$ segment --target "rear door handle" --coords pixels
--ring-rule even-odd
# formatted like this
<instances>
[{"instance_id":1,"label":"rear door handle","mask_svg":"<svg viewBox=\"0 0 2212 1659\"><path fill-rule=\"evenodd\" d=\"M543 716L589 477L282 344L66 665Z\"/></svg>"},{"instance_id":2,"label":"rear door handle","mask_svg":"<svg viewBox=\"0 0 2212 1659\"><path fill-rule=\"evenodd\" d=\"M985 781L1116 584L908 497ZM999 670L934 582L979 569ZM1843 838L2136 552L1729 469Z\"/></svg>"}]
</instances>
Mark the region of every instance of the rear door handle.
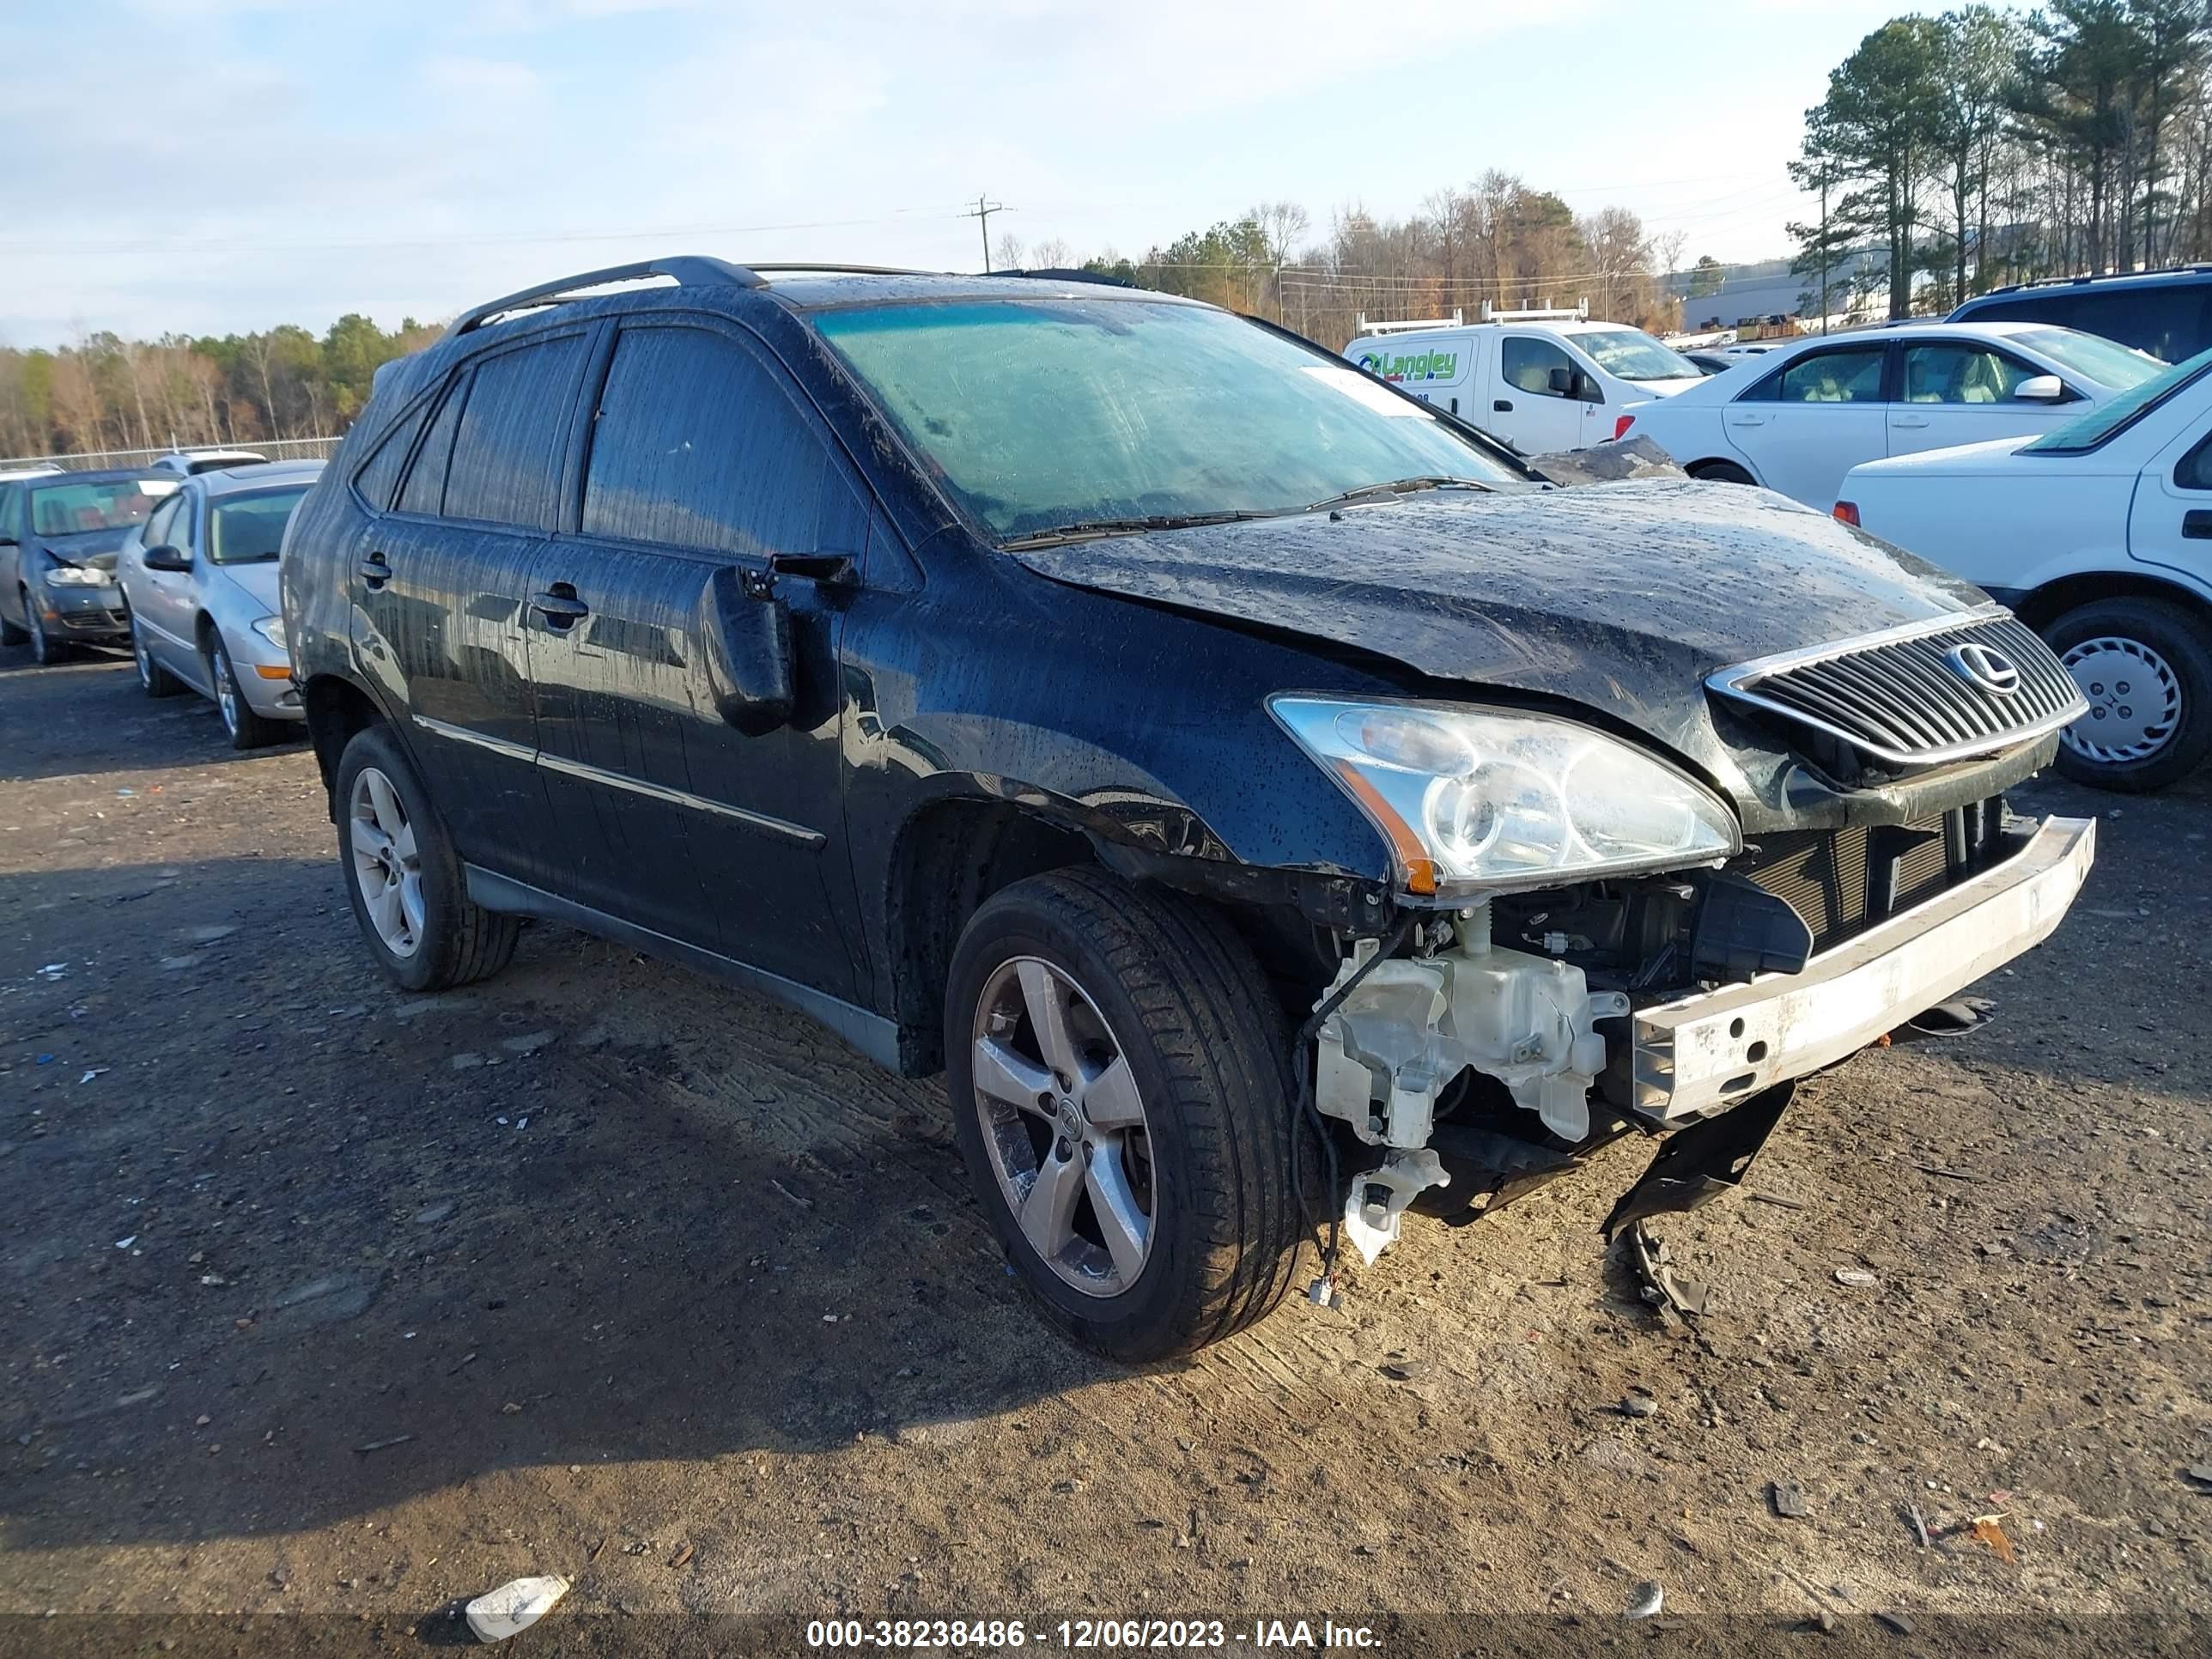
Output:
<instances>
[{"instance_id":1,"label":"rear door handle","mask_svg":"<svg viewBox=\"0 0 2212 1659\"><path fill-rule=\"evenodd\" d=\"M1766 417L1758 416L1746 415L1738 415L1729 417L1728 424L1736 427L1753 428L1765 425Z\"/></svg>"},{"instance_id":2,"label":"rear door handle","mask_svg":"<svg viewBox=\"0 0 2212 1659\"><path fill-rule=\"evenodd\" d=\"M1926 428L1929 423L1926 417L1918 416L1899 415L1892 417L1891 423L1895 428L1920 429Z\"/></svg>"},{"instance_id":3,"label":"rear door handle","mask_svg":"<svg viewBox=\"0 0 2212 1659\"><path fill-rule=\"evenodd\" d=\"M2185 538L2212 540L2212 510L2197 509L2185 512L2182 522L2182 534Z\"/></svg>"},{"instance_id":4,"label":"rear door handle","mask_svg":"<svg viewBox=\"0 0 2212 1659\"><path fill-rule=\"evenodd\" d=\"M373 590L380 589L392 574L386 556L380 551L371 551L362 556L357 566L357 572L368 586Z\"/></svg>"},{"instance_id":5,"label":"rear door handle","mask_svg":"<svg viewBox=\"0 0 2212 1659\"><path fill-rule=\"evenodd\" d=\"M573 585L556 582L549 591L534 593L529 599L530 608L544 618L548 626L557 630L565 630L590 613L588 605L577 598Z\"/></svg>"},{"instance_id":6,"label":"rear door handle","mask_svg":"<svg viewBox=\"0 0 2212 1659\"><path fill-rule=\"evenodd\" d=\"M1515 407L1511 401L1504 399L1495 399L1492 405L1494 412L1511 412Z\"/></svg>"}]
</instances>

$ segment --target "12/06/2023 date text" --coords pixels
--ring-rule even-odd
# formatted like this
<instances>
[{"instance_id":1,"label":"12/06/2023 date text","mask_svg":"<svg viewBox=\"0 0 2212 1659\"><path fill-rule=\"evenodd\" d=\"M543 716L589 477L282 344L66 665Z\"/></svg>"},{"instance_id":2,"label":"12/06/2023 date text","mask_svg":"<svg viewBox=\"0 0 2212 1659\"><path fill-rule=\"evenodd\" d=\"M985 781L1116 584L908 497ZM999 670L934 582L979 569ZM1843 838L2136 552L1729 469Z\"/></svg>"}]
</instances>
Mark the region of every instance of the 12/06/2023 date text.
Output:
<instances>
[{"instance_id":1,"label":"12/06/2023 date text","mask_svg":"<svg viewBox=\"0 0 2212 1659\"><path fill-rule=\"evenodd\" d=\"M1034 1628L1020 1620L837 1620L809 1621L805 1632L809 1648L833 1650L938 1648L992 1650L1031 1646L1066 1650L1165 1650L1243 1647L1259 1650L1373 1650L1378 1642L1370 1626L1340 1625L1330 1620L1258 1620L1247 1623L1213 1619L1109 1619L1066 1620Z\"/></svg>"}]
</instances>

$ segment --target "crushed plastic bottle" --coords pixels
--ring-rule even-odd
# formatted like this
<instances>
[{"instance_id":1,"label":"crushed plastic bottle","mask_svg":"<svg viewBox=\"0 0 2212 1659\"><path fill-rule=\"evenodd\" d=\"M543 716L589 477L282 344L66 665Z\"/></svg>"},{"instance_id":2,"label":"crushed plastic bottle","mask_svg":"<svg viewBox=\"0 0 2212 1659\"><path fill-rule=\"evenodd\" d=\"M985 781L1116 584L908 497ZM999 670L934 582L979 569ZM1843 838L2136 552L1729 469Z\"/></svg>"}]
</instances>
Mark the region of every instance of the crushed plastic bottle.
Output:
<instances>
[{"instance_id":1,"label":"crushed plastic bottle","mask_svg":"<svg viewBox=\"0 0 2212 1659\"><path fill-rule=\"evenodd\" d=\"M518 1578L467 1602L465 1611L467 1625L480 1642L489 1643L507 1638L535 1624L570 1589L570 1582L564 1577L549 1575Z\"/></svg>"}]
</instances>

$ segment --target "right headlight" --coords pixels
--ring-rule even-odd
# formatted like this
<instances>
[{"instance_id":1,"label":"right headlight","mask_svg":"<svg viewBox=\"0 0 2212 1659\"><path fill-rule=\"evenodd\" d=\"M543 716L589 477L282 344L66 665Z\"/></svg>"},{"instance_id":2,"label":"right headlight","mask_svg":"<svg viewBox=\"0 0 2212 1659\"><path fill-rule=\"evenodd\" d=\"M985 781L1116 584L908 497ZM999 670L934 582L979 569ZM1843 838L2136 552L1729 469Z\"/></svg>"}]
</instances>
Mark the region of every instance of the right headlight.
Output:
<instances>
[{"instance_id":1,"label":"right headlight","mask_svg":"<svg viewBox=\"0 0 2212 1659\"><path fill-rule=\"evenodd\" d=\"M1555 882L1719 862L1742 850L1736 819L1726 804L1691 778L1644 750L1583 726L1553 716L1418 702L1389 702L1285 695L1270 699L1268 708L1290 734L1358 803L1394 848L1401 881L1414 894L1540 886Z\"/></svg>"}]
</instances>

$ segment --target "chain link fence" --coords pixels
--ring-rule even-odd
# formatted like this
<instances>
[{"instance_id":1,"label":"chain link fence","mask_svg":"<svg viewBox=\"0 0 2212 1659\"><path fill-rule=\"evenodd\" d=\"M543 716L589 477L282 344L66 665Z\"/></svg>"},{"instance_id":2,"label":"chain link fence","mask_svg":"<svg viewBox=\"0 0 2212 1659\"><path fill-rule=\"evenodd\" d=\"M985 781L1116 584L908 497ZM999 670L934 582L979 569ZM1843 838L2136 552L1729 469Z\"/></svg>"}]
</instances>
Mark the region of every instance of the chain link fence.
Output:
<instances>
[{"instance_id":1,"label":"chain link fence","mask_svg":"<svg viewBox=\"0 0 2212 1659\"><path fill-rule=\"evenodd\" d=\"M66 471L124 471L145 467L162 455L178 452L164 448L143 448L40 456L0 458L0 472L53 466ZM253 453L269 460L325 460L334 454L342 439L337 436L258 441L234 446L238 452ZM195 451L231 450L231 446L187 446L187 453Z\"/></svg>"}]
</instances>

